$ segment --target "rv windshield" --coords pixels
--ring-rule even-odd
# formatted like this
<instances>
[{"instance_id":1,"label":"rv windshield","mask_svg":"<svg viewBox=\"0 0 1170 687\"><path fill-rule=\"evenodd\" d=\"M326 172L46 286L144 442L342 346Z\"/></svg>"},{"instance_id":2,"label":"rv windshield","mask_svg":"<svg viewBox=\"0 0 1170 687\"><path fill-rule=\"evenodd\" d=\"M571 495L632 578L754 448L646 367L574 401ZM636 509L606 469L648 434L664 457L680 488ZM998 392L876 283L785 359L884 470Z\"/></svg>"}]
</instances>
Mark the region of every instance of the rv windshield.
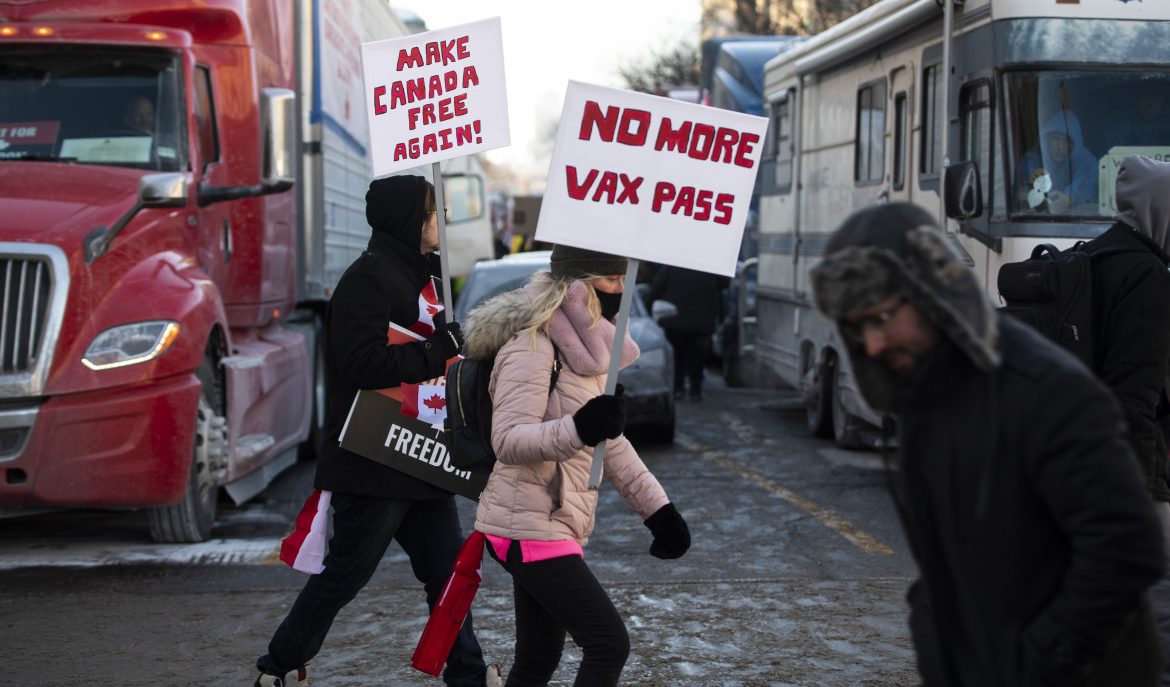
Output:
<instances>
[{"instance_id":1,"label":"rv windshield","mask_svg":"<svg viewBox=\"0 0 1170 687\"><path fill-rule=\"evenodd\" d=\"M0 161L62 161L168 171L185 169L184 135L180 126L179 60L171 53L88 49L84 51L10 48L0 51Z\"/></svg>"},{"instance_id":2,"label":"rv windshield","mask_svg":"<svg viewBox=\"0 0 1170 687\"><path fill-rule=\"evenodd\" d=\"M1008 73L1005 78L1012 182L1009 197L1012 213L1018 216L1099 218L1112 216L1115 212L1114 187L1117 167L1127 155L1139 154L1170 161L1170 74L1154 72L1037 71Z\"/></svg>"}]
</instances>

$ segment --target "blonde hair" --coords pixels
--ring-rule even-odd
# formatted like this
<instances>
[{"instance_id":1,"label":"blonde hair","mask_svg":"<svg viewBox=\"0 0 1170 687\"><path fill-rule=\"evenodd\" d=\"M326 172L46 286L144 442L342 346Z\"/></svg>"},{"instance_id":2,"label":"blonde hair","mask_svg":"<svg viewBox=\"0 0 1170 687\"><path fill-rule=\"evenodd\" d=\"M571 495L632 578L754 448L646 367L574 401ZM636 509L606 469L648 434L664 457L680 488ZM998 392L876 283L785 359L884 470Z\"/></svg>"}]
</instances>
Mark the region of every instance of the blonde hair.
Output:
<instances>
[{"instance_id":1,"label":"blonde hair","mask_svg":"<svg viewBox=\"0 0 1170 687\"><path fill-rule=\"evenodd\" d=\"M583 281L587 289L587 308L591 318L590 328L595 327L602 319L600 302L592 283L597 275L587 275L574 279L560 279L553 277L550 271L542 270L535 272L531 280L535 293L531 306L531 312L528 322L520 331L530 335L534 344L538 333L546 329L548 323L563 303L574 281Z\"/></svg>"}]
</instances>

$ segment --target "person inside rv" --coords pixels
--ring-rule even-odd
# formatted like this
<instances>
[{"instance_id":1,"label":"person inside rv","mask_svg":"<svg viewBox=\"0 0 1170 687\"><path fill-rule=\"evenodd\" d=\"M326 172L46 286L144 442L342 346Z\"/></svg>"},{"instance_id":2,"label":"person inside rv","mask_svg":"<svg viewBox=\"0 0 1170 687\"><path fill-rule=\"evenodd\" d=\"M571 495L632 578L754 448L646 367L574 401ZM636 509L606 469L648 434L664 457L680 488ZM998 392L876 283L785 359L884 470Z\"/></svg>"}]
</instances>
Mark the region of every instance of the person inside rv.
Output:
<instances>
[{"instance_id":1,"label":"person inside rv","mask_svg":"<svg viewBox=\"0 0 1170 687\"><path fill-rule=\"evenodd\" d=\"M1074 206L1089 203L1096 205L1098 198L1098 160L1085 146L1080 121L1074 112L1062 108L1048 119L1041 128L1038 145L1026 153L1023 160L1024 179L1029 187L1028 206L1036 210L1047 210L1054 214L1065 214Z\"/></svg>"}]
</instances>

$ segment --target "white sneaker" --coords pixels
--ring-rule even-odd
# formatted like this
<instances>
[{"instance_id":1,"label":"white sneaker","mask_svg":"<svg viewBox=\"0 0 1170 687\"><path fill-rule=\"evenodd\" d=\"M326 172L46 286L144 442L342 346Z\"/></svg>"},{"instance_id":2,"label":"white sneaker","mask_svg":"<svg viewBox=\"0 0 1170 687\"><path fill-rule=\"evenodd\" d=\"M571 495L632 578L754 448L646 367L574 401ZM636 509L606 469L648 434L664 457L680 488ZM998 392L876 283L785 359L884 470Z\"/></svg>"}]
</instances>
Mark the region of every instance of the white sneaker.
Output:
<instances>
[{"instance_id":1,"label":"white sneaker","mask_svg":"<svg viewBox=\"0 0 1170 687\"><path fill-rule=\"evenodd\" d=\"M488 666L485 675L485 683L486 687L503 687L504 682L503 681L501 669L498 664L493 664Z\"/></svg>"},{"instance_id":2,"label":"white sneaker","mask_svg":"<svg viewBox=\"0 0 1170 687\"><path fill-rule=\"evenodd\" d=\"M274 675L265 673L260 675L255 682L254 687L308 687L308 675L307 666L289 671L283 676Z\"/></svg>"}]
</instances>

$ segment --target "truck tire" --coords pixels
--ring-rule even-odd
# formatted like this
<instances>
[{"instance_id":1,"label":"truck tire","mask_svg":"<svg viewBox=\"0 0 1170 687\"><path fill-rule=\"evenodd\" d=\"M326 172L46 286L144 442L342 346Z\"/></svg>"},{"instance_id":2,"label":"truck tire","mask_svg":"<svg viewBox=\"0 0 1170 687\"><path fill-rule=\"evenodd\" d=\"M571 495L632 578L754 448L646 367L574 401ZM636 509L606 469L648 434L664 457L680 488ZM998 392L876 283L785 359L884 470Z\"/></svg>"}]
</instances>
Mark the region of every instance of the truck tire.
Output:
<instances>
[{"instance_id":1,"label":"truck tire","mask_svg":"<svg viewBox=\"0 0 1170 687\"><path fill-rule=\"evenodd\" d=\"M194 441L187 485L182 500L177 504L149 509L148 514L150 536L155 542L172 543L191 543L205 541L210 535L215 519L220 481L226 468L226 422L221 414L223 410L223 396L214 361L208 356L196 371L202 387L196 411Z\"/></svg>"},{"instance_id":2,"label":"truck tire","mask_svg":"<svg viewBox=\"0 0 1170 687\"><path fill-rule=\"evenodd\" d=\"M832 385L832 405L831 409L833 430L833 437L838 447L844 449L855 449L866 448L865 424L863 420L849 413L844 404L840 384L840 375L839 366L833 366Z\"/></svg>"},{"instance_id":3,"label":"truck tire","mask_svg":"<svg viewBox=\"0 0 1170 687\"><path fill-rule=\"evenodd\" d=\"M312 372L310 395L311 399L310 425L308 438L300 446L298 452L298 460L304 461L316 459L321 455L326 433L327 409L327 397L325 383L325 369L326 365L324 331L320 317L312 315L312 337L310 354L311 358Z\"/></svg>"},{"instance_id":4,"label":"truck tire","mask_svg":"<svg viewBox=\"0 0 1170 687\"><path fill-rule=\"evenodd\" d=\"M809 432L816 438L832 438L832 405L835 361L829 359L822 363L811 362L802 379L806 412L806 421Z\"/></svg>"}]
</instances>

